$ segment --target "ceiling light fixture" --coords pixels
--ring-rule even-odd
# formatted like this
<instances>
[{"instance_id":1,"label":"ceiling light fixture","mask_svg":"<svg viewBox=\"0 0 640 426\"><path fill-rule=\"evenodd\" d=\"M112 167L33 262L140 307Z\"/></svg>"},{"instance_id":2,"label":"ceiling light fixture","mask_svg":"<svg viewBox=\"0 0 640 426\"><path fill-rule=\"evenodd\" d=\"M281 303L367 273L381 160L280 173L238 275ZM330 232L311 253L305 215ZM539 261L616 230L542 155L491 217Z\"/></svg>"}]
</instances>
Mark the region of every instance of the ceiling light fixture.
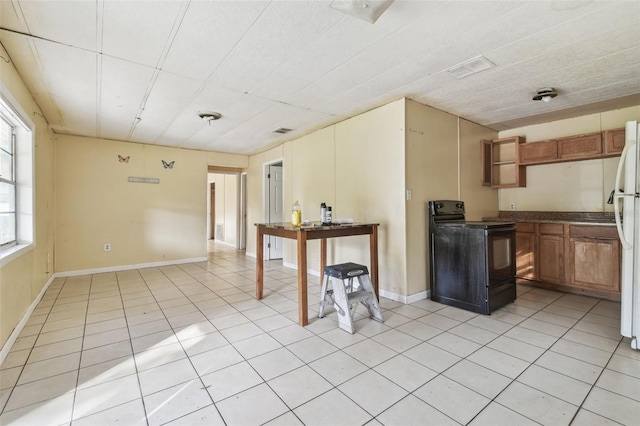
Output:
<instances>
[{"instance_id":1,"label":"ceiling light fixture","mask_svg":"<svg viewBox=\"0 0 640 426\"><path fill-rule=\"evenodd\" d=\"M533 97L532 100L537 101L549 102L550 100L558 95L555 89L551 87L546 87L548 88L543 88L538 90L536 96Z\"/></svg>"},{"instance_id":2,"label":"ceiling light fixture","mask_svg":"<svg viewBox=\"0 0 640 426\"><path fill-rule=\"evenodd\" d=\"M221 114L217 112L207 111L203 111L198 113L198 115L201 119L205 121L210 125L211 121L213 121L217 120L221 118Z\"/></svg>"},{"instance_id":3,"label":"ceiling light fixture","mask_svg":"<svg viewBox=\"0 0 640 426\"><path fill-rule=\"evenodd\" d=\"M370 23L375 23L376 21L386 10L393 2L395 0L335 0L331 3L330 7L346 14Z\"/></svg>"}]
</instances>

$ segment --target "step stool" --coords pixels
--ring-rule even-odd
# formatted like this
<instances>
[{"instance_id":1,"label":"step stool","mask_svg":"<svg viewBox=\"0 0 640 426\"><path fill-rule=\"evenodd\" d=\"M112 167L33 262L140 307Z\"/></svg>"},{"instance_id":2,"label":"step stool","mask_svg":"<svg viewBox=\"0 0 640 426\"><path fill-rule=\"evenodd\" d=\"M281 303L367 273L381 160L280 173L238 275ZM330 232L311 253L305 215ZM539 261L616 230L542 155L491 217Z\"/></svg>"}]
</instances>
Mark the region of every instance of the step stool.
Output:
<instances>
[{"instance_id":1,"label":"step stool","mask_svg":"<svg viewBox=\"0 0 640 426\"><path fill-rule=\"evenodd\" d=\"M324 307L328 305L333 305L338 313L339 327L344 330L352 334L354 333L353 322L353 316L360 302L368 309L372 319L382 323L383 320L377 299L366 266L353 263L344 263L339 265L326 266L324 270L325 278L322 286L320 298L318 317L322 319L324 311ZM341 280L339 283L332 283L332 289L328 289L330 279ZM358 286L354 289L353 278L358 278Z\"/></svg>"}]
</instances>

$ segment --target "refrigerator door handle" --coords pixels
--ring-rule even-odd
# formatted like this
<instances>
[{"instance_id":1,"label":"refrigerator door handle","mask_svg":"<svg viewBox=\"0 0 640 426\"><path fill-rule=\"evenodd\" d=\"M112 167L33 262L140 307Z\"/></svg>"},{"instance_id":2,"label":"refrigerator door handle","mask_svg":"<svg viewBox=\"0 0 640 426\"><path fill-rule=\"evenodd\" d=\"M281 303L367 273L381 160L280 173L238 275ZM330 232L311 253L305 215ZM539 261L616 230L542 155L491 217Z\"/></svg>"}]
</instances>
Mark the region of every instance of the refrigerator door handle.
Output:
<instances>
[{"instance_id":1,"label":"refrigerator door handle","mask_svg":"<svg viewBox=\"0 0 640 426\"><path fill-rule=\"evenodd\" d=\"M619 190L621 182L622 171L625 161L630 149L637 141L632 140L628 140L621 155L617 170L616 176L614 200L614 211L616 226L623 248L629 250L634 246L624 238L619 207L620 206L620 202L627 195Z\"/></svg>"}]
</instances>

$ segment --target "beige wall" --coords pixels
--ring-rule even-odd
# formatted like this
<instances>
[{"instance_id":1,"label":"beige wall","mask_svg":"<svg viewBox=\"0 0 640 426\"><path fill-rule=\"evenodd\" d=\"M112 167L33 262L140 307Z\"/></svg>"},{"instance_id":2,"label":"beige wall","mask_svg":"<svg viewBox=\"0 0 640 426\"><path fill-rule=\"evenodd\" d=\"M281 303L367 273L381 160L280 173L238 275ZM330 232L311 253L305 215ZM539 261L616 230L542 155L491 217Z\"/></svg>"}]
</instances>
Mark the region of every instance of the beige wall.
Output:
<instances>
[{"instance_id":1,"label":"beige wall","mask_svg":"<svg viewBox=\"0 0 640 426\"><path fill-rule=\"evenodd\" d=\"M72 136L59 136L56 145L56 272L85 270L191 259L206 257L207 169L210 160L228 163L215 165L235 166L233 158L223 155L219 157L198 151ZM132 183L127 181L129 176L161 179L159 184ZM169 162L175 161L173 168L163 168L162 160ZM245 163L246 156L237 156L235 163ZM117 155L130 158L128 163L120 162ZM102 249L105 243L111 244L111 251L106 252Z\"/></svg>"},{"instance_id":2,"label":"beige wall","mask_svg":"<svg viewBox=\"0 0 640 426\"><path fill-rule=\"evenodd\" d=\"M619 157L604 159L579 161L527 167L527 186L523 188L500 189L500 210L508 210L510 203L516 203L516 210L529 211L561 211L608 212L613 210L613 206L606 204L610 192L614 187L616 170ZM500 132L499 138L517 135L526 137L528 143L552 138L607 130L624 127L628 120L640 120L640 106L632 107L531 126Z\"/></svg>"},{"instance_id":3,"label":"beige wall","mask_svg":"<svg viewBox=\"0 0 640 426\"><path fill-rule=\"evenodd\" d=\"M320 130L250 158L250 167L248 171L247 254L255 255L255 223L264 221L263 210L264 201L262 171L265 164L279 160L283 161L285 217L293 203L298 200L302 209L303 220L318 221L320 217L320 203L325 202L332 207L334 220L351 218L357 221L372 221L381 223L379 234L380 280L382 289L404 288L404 174L404 100L400 100ZM350 261L369 264L368 237L349 237L328 241L328 264ZM311 271L319 271L319 241L311 241L308 245L308 266ZM296 244L292 241L285 241L283 263L296 266Z\"/></svg>"},{"instance_id":4,"label":"beige wall","mask_svg":"<svg viewBox=\"0 0 640 426\"><path fill-rule=\"evenodd\" d=\"M33 249L15 259L0 266L0 347L3 347L13 330L44 286L53 275L54 227L54 138L47 128L47 123L42 117L41 111L34 102L28 89L11 63L0 60L0 77L3 93L8 92L17 103L14 107L20 108L27 118L32 121L35 140L34 158L35 176L35 244ZM0 45L0 54L5 57L9 56Z\"/></svg>"},{"instance_id":5,"label":"beige wall","mask_svg":"<svg viewBox=\"0 0 640 426\"><path fill-rule=\"evenodd\" d=\"M416 102L407 99L406 118L406 188L411 191L411 200L407 200L406 229L407 288L405 293L399 293L409 296L421 293L429 289L429 269L428 230L425 205L430 200L445 199L464 200L467 211L467 219L472 220L479 220L484 216L491 216L497 214L497 190L481 186L481 139L495 139L498 133L494 131Z\"/></svg>"},{"instance_id":6,"label":"beige wall","mask_svg":"<svg viewBox=\"0 0 640 426\"><path fill-rule=\"evenodd\" d=\"M270 161L283 160L284 172L285 210L296 200L300 202L304 220L319 221L319 206L323 201L332 206L334 218L377 222L381 225L379 235L380 293L401 298L423 294L428 286L425 202L433 199L469 197L469 216L476 219L497 213L497 191L481 186L481 138L497 138L497 133L413 101L401 99L287 143L278 148L250 158L248 215L249 221L247 253L255 255L255 230L252 224L263 220L262 167ZM353 261L369 264L367 236L328 240L328 264ZM308 267L311 272L319 271L319 241L310 241L308 247ZM296 244L292 241L284 241L284 263L295 266ZM406 200L406 190L412 190L412 200Z\"/></svg>"}]
</instances>

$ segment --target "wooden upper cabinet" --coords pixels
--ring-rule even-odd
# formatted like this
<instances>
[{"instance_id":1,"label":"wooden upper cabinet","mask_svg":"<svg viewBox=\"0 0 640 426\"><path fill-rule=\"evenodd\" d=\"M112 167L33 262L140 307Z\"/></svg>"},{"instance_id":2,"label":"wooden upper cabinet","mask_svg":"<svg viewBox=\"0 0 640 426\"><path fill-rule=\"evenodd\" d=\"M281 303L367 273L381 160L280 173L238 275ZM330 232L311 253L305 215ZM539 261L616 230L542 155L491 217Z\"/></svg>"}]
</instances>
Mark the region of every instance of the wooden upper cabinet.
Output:
<instances>
[{"instance_id":1,"label":"wooden upper cabinet","mask_svg":"<svg viewBox=\"0 0 640 426\"><path fill-rule=\"evenodd\" d=\"M604 152L605 156L616 156L621 154L625 144L625 128L621 128L619 129L608 130L604 132Z\"/></svg>"},{"instance_id":2,"label":"wooden upper cabinet","mask_svg":"<svg viewBox=\"0 0 640 426\"><path fill-rule=\"evenodd\" d=\"M603 151L602 146L602 133L600 132L590 134L568 137L558 139L558 159L565 160L571 160L591 158L600 158Z\"/></svg>"},{"instance_id":3,"label":"wooden upper cabinet","mask_svg":"<svg viewBox=\"0 0 640 426\"><path fill-rule=\"evenodd\" d=\"M558 151L557 144L557 140L553 139L545 141L532 143L528 143L520 145L520 164L527 165L542 164L557 161Z\"/></svg>"},{"instance_id":4,"label":"wooden upper cabinet","mask_svg":"<svg viewBox=\"0 0 640 426\"><path fill-rule=\"evenodd\" d=\"M526 168L520 164L520 144L524 143L524 138L516 136L514 137L506 138L489 141L484 139L482 142L483 174L483 185L495 188L501 188L522 187L526 186Z\"/></svg>"}]
</instances>

